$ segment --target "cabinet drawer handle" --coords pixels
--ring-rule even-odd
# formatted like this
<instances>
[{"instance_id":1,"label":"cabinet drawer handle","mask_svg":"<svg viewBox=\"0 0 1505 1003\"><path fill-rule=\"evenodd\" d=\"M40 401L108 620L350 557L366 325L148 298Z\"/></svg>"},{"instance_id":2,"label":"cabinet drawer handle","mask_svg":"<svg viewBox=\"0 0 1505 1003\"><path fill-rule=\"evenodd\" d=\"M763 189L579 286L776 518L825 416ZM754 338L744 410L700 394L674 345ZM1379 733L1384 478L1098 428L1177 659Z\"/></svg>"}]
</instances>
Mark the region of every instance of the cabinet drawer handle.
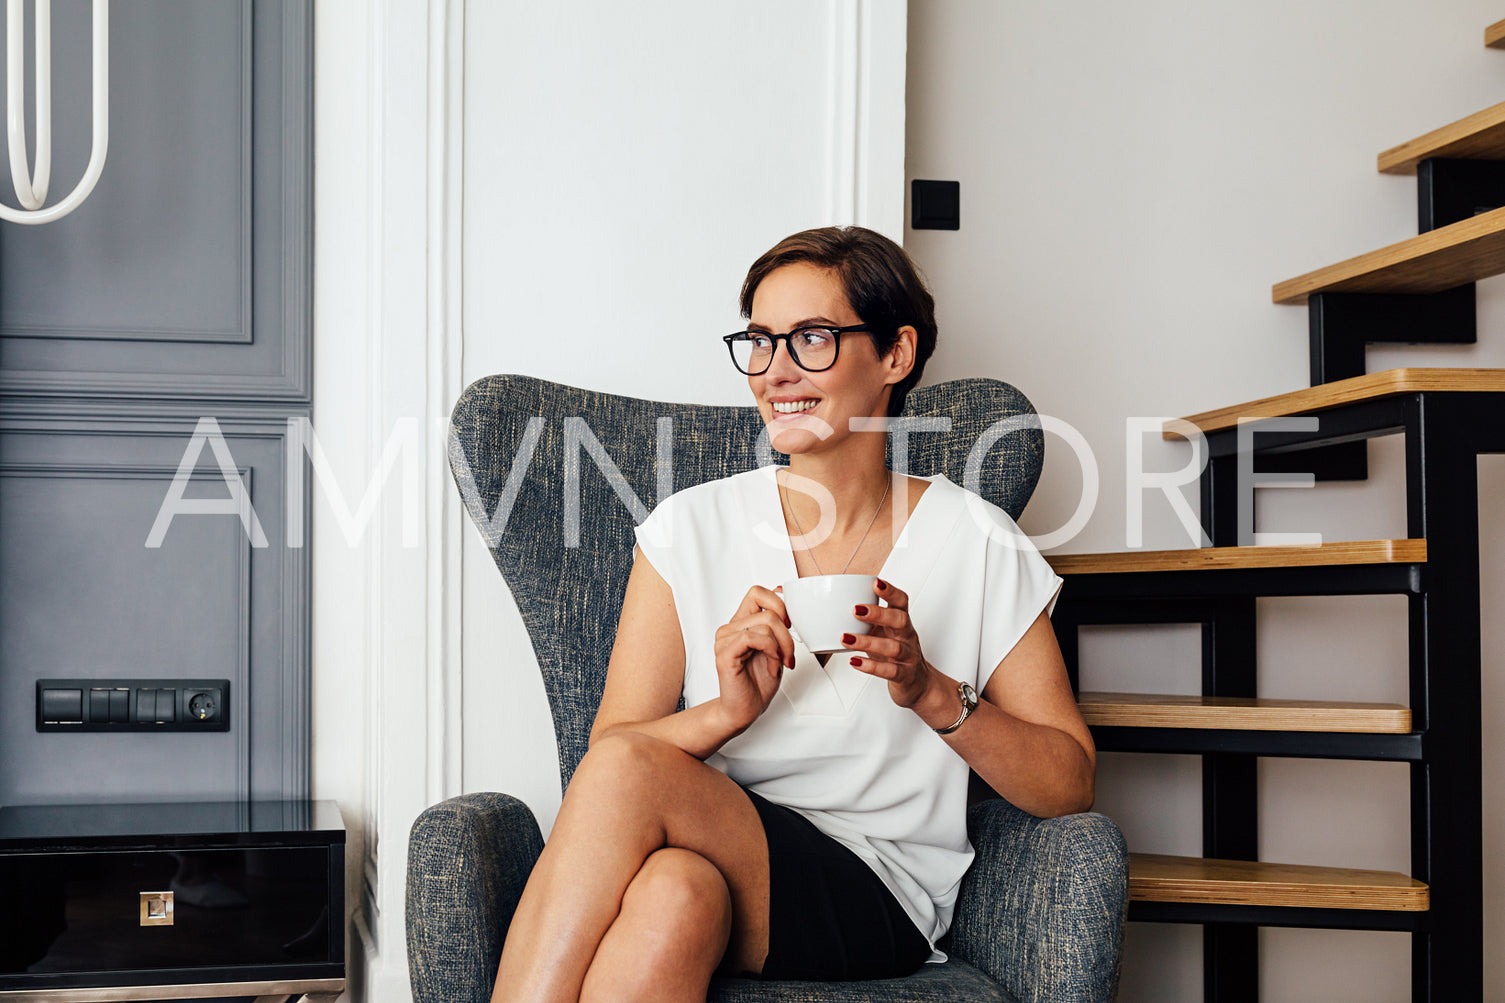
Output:
<instances>
[{"instance_id":1,"label":"cabinet drawer handle","mask_svg":"<svg viewBox=\"0 0 1505 1003\"><path fill-rule=\"evenodd\" d=\"M142 891L140 895L140 926L174 925L174 893L170 891Z\"/></svg>"}]
</instances>

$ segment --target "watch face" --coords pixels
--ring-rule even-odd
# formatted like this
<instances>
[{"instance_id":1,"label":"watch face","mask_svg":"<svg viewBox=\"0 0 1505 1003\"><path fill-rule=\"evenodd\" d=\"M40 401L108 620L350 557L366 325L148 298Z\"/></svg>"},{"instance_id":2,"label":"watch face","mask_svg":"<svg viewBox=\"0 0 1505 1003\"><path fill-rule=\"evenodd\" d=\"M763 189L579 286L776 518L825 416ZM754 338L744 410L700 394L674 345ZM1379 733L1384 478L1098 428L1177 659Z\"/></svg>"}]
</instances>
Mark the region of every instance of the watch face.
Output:
<instances>
[{"instance_id":1,"label":"watch face","mask_svg":"<svg viewBox=\"0 0 1505 1003\"><path fill-rule=\"evenodd\" d=\"M961 682L960 687L964 703L970 708L975 708L978 702L978 696L974 688L969 683Z\"/></svg>"}]
</instances>

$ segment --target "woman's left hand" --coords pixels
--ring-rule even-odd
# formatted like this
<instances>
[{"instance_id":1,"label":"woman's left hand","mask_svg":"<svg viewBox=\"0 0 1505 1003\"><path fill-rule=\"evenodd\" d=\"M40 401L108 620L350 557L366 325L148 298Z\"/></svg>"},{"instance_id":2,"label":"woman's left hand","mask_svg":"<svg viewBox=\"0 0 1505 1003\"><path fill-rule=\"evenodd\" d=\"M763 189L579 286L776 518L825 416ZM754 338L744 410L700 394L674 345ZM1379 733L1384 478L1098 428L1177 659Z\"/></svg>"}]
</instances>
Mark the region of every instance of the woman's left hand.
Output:
<instances>
[{"instance_id":1,"label":"woman's left hand","mask_svg":"<svg viewBox=\"0 0 1505 1003\"><path fill-rule=\"evenodd\" d=\"M855 668L887 680L891 697L898 706L909 708L914 706L927 691L932 670L922 654L919 640L909 615L907 593L881 579L875 579L875 590L888 606L856 606L856 618L872 626L870 632L861 636L845 635L843 641L845 648L866 653L851 660Z\"/></svg>"}]
</instances>

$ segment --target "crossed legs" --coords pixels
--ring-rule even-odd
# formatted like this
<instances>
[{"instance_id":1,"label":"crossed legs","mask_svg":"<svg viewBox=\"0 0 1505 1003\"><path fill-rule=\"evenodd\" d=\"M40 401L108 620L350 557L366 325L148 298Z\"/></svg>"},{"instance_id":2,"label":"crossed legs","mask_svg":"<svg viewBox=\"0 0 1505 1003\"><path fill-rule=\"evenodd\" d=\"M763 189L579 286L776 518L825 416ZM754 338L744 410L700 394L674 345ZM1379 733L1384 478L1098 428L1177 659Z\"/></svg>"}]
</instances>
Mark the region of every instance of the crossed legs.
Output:
<instances>
[{"instance_id":1,"label":"crossed legs","mask_svg":"<svg viewBox=\"0 0 1505 1003\"><path fill-rule=\"evenodd\" d=\"M599 740L581 762L568 789L550 837L530 877L506 938L492 1001L703 1001L711 975L723 961L729 971L760 971L768 948L768 850L759 815L744 792L723 774L668 743L641 734L619 733Z\"/></svg>"}]
</instances>

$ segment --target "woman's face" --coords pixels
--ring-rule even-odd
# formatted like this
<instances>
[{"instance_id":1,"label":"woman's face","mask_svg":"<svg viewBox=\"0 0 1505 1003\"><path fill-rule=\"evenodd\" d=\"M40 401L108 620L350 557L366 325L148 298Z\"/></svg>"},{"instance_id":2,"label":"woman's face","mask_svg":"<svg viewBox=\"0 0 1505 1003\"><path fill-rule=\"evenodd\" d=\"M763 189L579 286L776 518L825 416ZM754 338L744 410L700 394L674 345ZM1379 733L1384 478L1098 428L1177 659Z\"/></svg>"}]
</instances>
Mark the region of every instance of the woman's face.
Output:
<instances>
[{"instance_id":1,"label":"woman's face","mask_svg":"<svg viewBox=\"0 0 1505 1003\"><path fill-rule=\"evenodd\" d=\"M785 340L778 342L769 370L747 378L775 449L786 454L820 452L833 448L850 436L850 417L885 417L889 387L904 378L910 367L903 347L909 339L900 338L899 349L880 358L866 332L842 334L836 363L824 372L807 372L790 358ZM749 329L778 334L809 326L843 327L863 323L848 302L839 276L833 271L806 263L795 263L778 268L766 276L754 293Z\"/></svg>"}]
</instances>

